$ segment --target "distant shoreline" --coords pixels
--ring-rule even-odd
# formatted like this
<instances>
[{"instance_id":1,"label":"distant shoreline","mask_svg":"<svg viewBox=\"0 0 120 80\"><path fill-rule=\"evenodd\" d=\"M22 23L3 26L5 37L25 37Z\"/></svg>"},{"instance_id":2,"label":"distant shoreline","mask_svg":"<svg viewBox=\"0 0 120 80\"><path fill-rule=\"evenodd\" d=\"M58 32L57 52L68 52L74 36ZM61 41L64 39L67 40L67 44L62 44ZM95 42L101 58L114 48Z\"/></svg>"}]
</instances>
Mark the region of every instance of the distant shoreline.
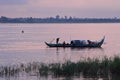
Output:
<instances>
[{"instance_id":1,"label":"distant shoreline","mask_svg":"<svg viewBox=\"0 0 120 80\"><path fill-rule=\"evenodd\" d=\"M65 15L65 18L60 18L59 16L46 18L34 18L30 17L26 18L12 18L1 16L0 19L0 23L120 23L120 18L115 18L117 17L113 18L78 18L66 17Z\"/></svg>"},{"instance_id":2,"label":"distant shoreline","mask_svg":"<svg viewBox=\"0 0 120 80\"><path fill-rule=\"evenodd\" d=\"M92 24L92 23L96 24L94 23L98 24L96 23L102 24L107 23L105 24L109 23L107 24L112 23L114 24L115 23L120 23L120 22L46 22L40 23L42 22L37 23L33 22L29 23L30 22L22 22L24 23L18 22L0 22L0 24Z\"/></svg>"}]
</instances>

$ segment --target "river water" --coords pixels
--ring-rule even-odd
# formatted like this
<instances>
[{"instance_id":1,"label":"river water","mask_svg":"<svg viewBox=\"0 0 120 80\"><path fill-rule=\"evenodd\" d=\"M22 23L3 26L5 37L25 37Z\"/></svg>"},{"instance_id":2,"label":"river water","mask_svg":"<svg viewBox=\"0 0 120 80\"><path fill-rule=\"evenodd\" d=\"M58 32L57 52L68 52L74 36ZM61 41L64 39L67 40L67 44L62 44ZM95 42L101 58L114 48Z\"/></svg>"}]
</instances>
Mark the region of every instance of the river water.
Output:
<instances>
[{"instance_id":1,"label":"river water","mask_svg":"<svg viewBox=\"0 0 120 80\"><path fill-rule=\"evenodd\" d=\"M103 24L95 23L89 23L85 24L83 23L81 24L0 24L0 64L3 65L10 65L22 63L37 62L51 63L56 62L64 62L65 60L78 61L82 59L90 58L92 59L94 58L101 59L106 56L107 57L109 57L120 56L120 50L119 52L120 46L120 24L118 23L101 23ZM63 41L70 42L70 40L78 39L83 40L90 40L97 41L103 38L104 35L105 37L105 41L101 48L50 48L46 46L44 42L51 42L55 43L55 40L58 36L60 39L61 44ZM23 33L22 34L22 29L25 32Z\"/></svg>"}]
</instances>

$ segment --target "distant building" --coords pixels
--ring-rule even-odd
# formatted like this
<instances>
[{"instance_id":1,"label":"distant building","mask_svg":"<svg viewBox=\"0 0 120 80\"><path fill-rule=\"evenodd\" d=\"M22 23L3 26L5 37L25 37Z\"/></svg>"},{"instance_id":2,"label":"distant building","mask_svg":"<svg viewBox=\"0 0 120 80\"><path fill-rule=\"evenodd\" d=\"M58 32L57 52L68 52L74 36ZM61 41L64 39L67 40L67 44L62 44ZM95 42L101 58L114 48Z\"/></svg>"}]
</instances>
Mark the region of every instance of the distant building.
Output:
<instances>
[{"instance_id":1,"label":"distant building","mask_svg":"<svg viewBox=\"0 0 120 80\"><path fill-rule=\"evenodd\" d=\"M67 16L65 16L65 19L67 19Z\"/></svg>"},{"instance_id":2,"label":"distant building","mask_svg":"<svg viewBox=\"0 0 120 80\"><path fill-rule=\"evenodd\" d=\"M58 15L56 15L56 19L60 19L60 16Z\"/></svg>"}]
</instances>

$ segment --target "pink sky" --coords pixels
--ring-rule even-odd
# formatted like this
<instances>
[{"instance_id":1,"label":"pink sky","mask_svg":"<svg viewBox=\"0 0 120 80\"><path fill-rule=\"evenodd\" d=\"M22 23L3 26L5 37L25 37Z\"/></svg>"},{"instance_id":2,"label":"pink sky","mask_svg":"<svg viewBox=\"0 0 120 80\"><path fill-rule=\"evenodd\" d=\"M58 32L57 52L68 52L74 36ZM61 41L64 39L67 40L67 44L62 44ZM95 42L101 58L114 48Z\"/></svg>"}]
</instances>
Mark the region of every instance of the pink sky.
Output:
<instances>
[{"instance_id":1,"label":"pink sky","mask_svg":"<svg viewBox=\"0 0 120 80\"><path fill-rule=\"evenodd\" d=\"M109 18L114 17L120 17L119 15L120 13L120 4L119 6L120 0L0 0L0 16L17 17L31 17L29 16L36 17L46 17L59 15L62 16L68 15L66 16L81 17L111 17Z\"/></svg>"}]
</instances>

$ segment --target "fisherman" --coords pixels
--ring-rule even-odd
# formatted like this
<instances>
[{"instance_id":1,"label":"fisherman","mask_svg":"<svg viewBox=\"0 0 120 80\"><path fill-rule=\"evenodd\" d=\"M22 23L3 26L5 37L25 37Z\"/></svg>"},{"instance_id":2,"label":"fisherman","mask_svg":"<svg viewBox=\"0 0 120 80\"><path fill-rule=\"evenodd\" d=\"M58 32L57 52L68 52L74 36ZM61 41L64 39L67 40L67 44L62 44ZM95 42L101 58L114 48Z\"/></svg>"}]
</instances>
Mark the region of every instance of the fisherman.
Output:
<instances>
[{"instance_id":1,"label":"fisherman","mask_svg":"<svg viewBox=\"0 0 120 80\"><path fill-rule=\"evenodd\" d=\"M87 39L88 44L92 44L92 41L88 40Z\"/></svg>"},{"instance_id":2,"label":"fisherman","mask_svg":"<svg viewBox=\"0 0 120 80\"><path fill-rule=\"evenodd\" d=\"M56 44L58 44L60 38L56 38Z\"/></svg>"},{"instance_id":3,"label":"fisherman","mask_svg":"<svg viewBox=\"0 0 120 80\"><path fill-rule=\"evenodd\" d=\"M65 45L66 44L64 40L63 45Z\"/></svg>"}]
</instances>

